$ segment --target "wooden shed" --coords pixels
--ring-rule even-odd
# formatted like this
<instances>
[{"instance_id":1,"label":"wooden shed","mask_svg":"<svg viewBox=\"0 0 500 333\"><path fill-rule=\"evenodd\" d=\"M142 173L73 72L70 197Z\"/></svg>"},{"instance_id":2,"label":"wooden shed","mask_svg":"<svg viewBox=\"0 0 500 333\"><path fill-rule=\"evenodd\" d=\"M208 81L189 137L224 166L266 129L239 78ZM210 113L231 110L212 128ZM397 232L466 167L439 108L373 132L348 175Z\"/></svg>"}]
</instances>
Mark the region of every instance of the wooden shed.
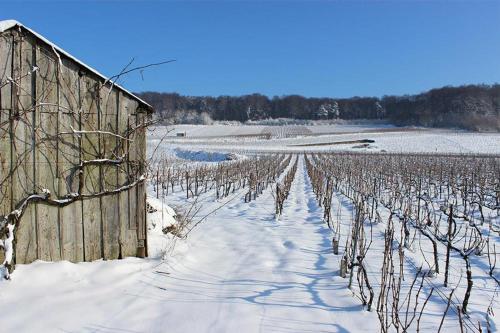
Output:
<instances>
[{"instance_id":1,"label":"wooden shed","mask_svg":"<svg viewBox=\"0 0 500 333\"><path fill-rule=\"evenodd\" d=\"M147 255L145 174L146 160L146 143L145 130L153 110L151 106L86 65L32 30L13 20L0 21L0 247L5 250L0 252L0 264L6 258L4 265L10 270L15 263L29 263L37 259L50 261L67 260L74 262Z\"/></svg>"}]
</instances>

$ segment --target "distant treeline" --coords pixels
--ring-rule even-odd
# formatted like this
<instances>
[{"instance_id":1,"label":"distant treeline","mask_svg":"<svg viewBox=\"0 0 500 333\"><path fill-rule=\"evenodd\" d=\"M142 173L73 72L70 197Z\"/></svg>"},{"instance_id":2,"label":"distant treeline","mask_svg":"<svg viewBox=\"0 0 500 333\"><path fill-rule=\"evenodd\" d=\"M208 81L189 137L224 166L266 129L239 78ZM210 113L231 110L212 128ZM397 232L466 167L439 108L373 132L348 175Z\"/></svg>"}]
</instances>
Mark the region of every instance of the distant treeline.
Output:
<instances>
[{"instance_id":1,"label":"distant treeline","mask_svg":"<svg viewBox=\"0 0 500 333\"><path fill-rule=\"evenodd\" d=\"M145 92L138 94L155 108L159 117L166 123L206 123L212 120L241 122L271 118L315 119L385 119L399 125L410 125L436 127L454 127L478 130L500 130L500 85L469 85L457 87L444 87L416 95L373 97L331 98L309 98L298 95L277 96L270 98L264 95L258 94L239 96L200 97L184 96L174 93Z\"/></svg>"}]
</instances>

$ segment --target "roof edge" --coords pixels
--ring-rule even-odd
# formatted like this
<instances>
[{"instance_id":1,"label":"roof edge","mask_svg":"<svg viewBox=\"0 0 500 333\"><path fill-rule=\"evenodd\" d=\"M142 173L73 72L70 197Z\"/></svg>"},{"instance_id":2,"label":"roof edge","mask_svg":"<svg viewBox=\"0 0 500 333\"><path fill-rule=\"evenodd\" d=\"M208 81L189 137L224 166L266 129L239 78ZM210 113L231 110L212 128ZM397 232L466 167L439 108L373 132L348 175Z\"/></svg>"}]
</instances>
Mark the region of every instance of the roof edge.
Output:
<instances>
[{"instance_id":1,"label":"roof edge","mask_svg":"<svg viewBox=\"0 0 500 333\"><path fill-rule=\"evenodd\" d=\"M42 35L27 27L21 23L12 19L0 21L0 33L10 30L14 28L18 27L25 30L30 33L36 38L49 46L53 48L59 53L70 60L75 62L99 77L106 83L111 84L115 87L128 95L144 106L149 110L147 111L153 112L154 108L148 103L142 99L120 85L113 82L109 80L106 76L102 74L98 71L70 54L60 47L50 41Z\"/></svg>"},{"instance_id":2,"label":"roof edge","mask_svg":"<svg viewBox=\"0 0 500 333\"><path fill-rule=\"evenodd\" d=\"M10 19L8 20L4 20L0 21L0 33L10 29L16 26L22 26L22 24L15 20Z\"/></svg>"}]
</instances>

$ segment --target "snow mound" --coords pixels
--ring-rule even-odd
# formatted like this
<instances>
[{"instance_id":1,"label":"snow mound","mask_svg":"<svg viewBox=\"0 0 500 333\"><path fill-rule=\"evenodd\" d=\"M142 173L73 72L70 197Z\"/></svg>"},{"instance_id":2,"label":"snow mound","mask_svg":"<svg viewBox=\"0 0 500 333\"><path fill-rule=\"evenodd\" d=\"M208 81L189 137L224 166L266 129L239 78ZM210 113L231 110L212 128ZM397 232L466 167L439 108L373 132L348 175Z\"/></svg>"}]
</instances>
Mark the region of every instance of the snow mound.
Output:
<instances>
[{"instance_id":1,"label":"snow mound","mask_svg":"<svg viewBox=\"0 0 500 333\"><path fill-rule=\"evenodd\" d=\"M173 241L172 235L167 235L164 233L164 229L177 224L176 213L174 209L158 199L152 197L148 197L147 201L150 208L153 208L147 213L148 223L148 252L149 256L155 258L162 257L166 251L171 245Z\"/></svg>"}]
</instances>

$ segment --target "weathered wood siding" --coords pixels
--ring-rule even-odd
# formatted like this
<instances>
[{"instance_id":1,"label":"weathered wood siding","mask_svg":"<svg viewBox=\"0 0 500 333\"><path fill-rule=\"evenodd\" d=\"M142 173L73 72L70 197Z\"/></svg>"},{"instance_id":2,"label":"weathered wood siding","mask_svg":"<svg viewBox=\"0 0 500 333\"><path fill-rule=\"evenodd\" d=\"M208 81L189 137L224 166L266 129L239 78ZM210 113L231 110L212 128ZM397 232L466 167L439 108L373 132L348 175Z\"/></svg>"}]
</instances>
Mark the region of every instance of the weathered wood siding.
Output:
<instances>
[{"instance_id":1,"label":"weathered wood siding","mask_svg":"<svg viewBox=\"0 0 500 333\"><path fill-rule=\"evenodd\" d=\"M35 146L34 154L35 160L34 164L35 172L35 187L34 192L39 192L43 189L47 189L54 195L59 196L58 175L58 124L58 96L58 62L54 53L34 43L33 48L34 61L39 71L32 75L35 100L34 116L35 136L34 140ZM37 240L39 253L37 258L48 261L54 261L61 260L61 255L58 208L42 204L36 204L35 215L38 233Z\"/></svg>"},{"instance_id":2,"label":"weathered wood siding","mask_svg":"<svg viewBox=\"0 0 500 333\"><path fill-rule=\"evenodd\" d=\"M0 63L0 214L11 210L11 194L12 188L10 180L11 160L10 116L12 111L11 102L12 95L11 84L7 81L12 75L12 58L13 52L12 37L7 35L0 35L0 59L3 59ZM0 250L0 261L4 261L4 255Z\"/></svg>"},{"instance_id":3,"label":"weathered wood siding","mask_svg":"<svg viewBox=\"0 0 500 333\"><path fill-rule=\"evenodd\" d=\"M15 32L14 36L12 77L15 81L12 85L11 135L12 163L11 169L12 189L11 207L16 208L17 203L35 191L35 151L34 147L36 124L34 108L35 84L35 75L30 74L34 67L36 54L34 52L35 41L33 37L20 35ZM38 243L39 225L36 220L36 209L35 205L30 205L26 210L16 232L16 261L23 262L30 262L42 257Z\"/></svg>"},{"instance_id":4,"label":"weathered wood siding","mask_svg":"<svg viewBox=\"0 0 500 333\"><path fill-rule=\"evenodd\" d=\"M136 256L138 243L136 232L136 228L137 221L134 216L136 208L135 201L133 194L135 189L131 189L120 194L120 224L122 232L121 234L122 250L124 256ZM135 152L132 147L135 143L135 135L127 132L126 136L128 140L124 141L119 150L122 154L126 149L129 153L127 159L126 168L120 168L118 171L118 183L121 185L127 183L129 177L135 177L133 170L132 157ZM118 103L120 110L127 110L118 115L118 127L132 128L131 120L134 116L137 104L120 93Z\"/></svg>"},{"instance_id":5,"label":"weathered wood siding","mask_svg":"<svg viewBox=\"0 0 500 333\"><path fill-rule=\"evenodd\" d=\"M59 133L69 133L59 135L58 144L58 151L59 155L58 164L59 194L66 193L76 192L78 188L78 183L76 178L72 178L72 168L76 165L80 163L81 141L80 137L72 134L72 129L80 129L80 113L75 114L75 110L79 110L81 106L79 87L80 82L78 72L78 66L70 61L63 59L59 77L61 84L65 88L59 90ZM83 203L80 201L68 206L60 208L59 219L61 244L62 250L62 258L69 261L78 262L84 260L83 229ZM74 180L68 183L68 179Z\"/></svg>"},{"instance_id":6,"label":"weathered wood siding","mask_svg":"<svg viewBox=\"0 0 500 333\"><path fill-rule=\"evenodd\" d=\"M77 169L82 161L105 159L118 160L125 158L124 162L117 165L89 165L84 168L82 194L93 194L117 189L134 181L143 173L146 150L144 129L137 131L130 130L146 122L146 115L136 99L108 83L91 71L72 60L60 55L56 50L23 29L12 29L0 34L0 216L10 213L23 199L32 194L50 191L52 197L60 198L77 191L79 180ZM38 259L54 261L67 260L74 262L95 260L100 258L113 259L143 254L146 241L145 198L144 182L128 190L115 194L78 201L64 207L50 206L43 203L32 204L27 209L16 228L15 263L28 263ZM110 132L118 135L107 135L102 132Z\"/></svg>"}]
</instances>

